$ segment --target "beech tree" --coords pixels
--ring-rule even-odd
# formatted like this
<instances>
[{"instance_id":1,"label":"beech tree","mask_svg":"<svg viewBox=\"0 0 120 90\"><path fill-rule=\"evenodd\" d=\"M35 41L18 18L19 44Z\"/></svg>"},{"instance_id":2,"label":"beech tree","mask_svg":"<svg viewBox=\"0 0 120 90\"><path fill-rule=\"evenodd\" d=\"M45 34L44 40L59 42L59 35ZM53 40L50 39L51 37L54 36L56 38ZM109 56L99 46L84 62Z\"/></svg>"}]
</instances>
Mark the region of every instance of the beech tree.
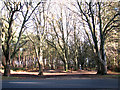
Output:
<instances>
[{"instance_id":1,"label":"beech tree","mask_svg":"<svg viewBox=\"0 0 120 90\"><path fill-rule=\"evenodd\" d=\"M60 9L61 10L59 14L57 14L58 18L55 18L54 14L53 16L52 14L52 19L51 17L49 21L48 19L50 26L52 26L52 30L51 37L52 35L52 40L46 39L47 43L53 47L54 47L60 57L64 64L64 70L67 71L68 71L68 67L69 55L69 46L68 44L69 40L69 36L71 31L69 27L70 27L70 22L69 24L70 20L68 14L66 14L66 12L64 17L63 11L64 13L64 10L61 6ZM65 17L65 19L63 18ZM63 21L65 20L65 22Z\"/></svg>"},{"instance_id":2,"label":"beech tree","mask_svg":"<svg viewBox=\"0 0 120 90\"><path fill-rule=\"evenodd\" d=\"M45 41L45 37L46 33L45 34L46 30L46 19L45 12L46 6L45 8L46 2L47 1L40 1L42 2L41 6L38 7L38 9L39 9L37 13L34 13L34 16L33 21L35 29L34 34L36 32L37 33L35 37L34 35L33 39L29 34L28 36L30 40L33 44L35 52L36 58L38 63L39 69L39 74L37 75L43 75L43 65L44 65L43 61L44 63L43 58L43 50L45 46L45 42L43 41Z\"/></svg>"},{"instance_id":3,"label":"beech tree","mask_svg":"<svg viewBox=\"0 0 120 90\"><path fill-rule=\"evenodd\" d=\"M114 69L119 71L119 54L118 56L119 52L119 33L120 25L117 27L117 26L108 32L106 41L104 42L106 43L105 46L107 59L108 67L108 69L113 69L114 71ZM109 5L107 8L108 11L109 9L108 13L109 11L109 15L107 15L107 17L109 17L113 16L114 13L119 12L120 8L119 9L120 3L120 2L111 2L113 3L109 3L107 4L111 4L113 5ZM116 16L116 20L118 20L119 22L116 23L120 24L120 19L119 15L117 18ZM106 17L106 16L105 14L104 17ZM118 69L115 69L116 68Z\"/></svg>"},{"instance_id":4,"label":"beech tree","mask_svg":"<svg viewBox=\"0 0 120 90\"><path fill-rule=\"evenodd\" d=\"M3 1L3 2L5 6L4 10L7 10L8 15L7 13L6 17L4 17L2 18L3 24L3 29L5 30L3 30L5 34L5 40L2 42L4 42L2 46L3 53L5 57L5 62L6 62L4 66L4 76L9 76L10 74L10 60L11 62L10 58L11 60L19 50L19 48L26 44L27 41L21 42L20 44L20 42L22 35L26 28L25 27L26 22L29 20L32 15L32 14L38 6L40 3L40 2L34 7L32 9L31 4L33 3L29 2L21 3L20 1L16 2L8 1ZM15 35L16 31L13 30L13 25L14 27L15 20L19 18L18 15L22 15L20 16L24 18L20 21L22 22L20 26L20 30L18 34L17 41L13 44L12 45L12 41ZM14 48L13 52L9 52L11 51L11 46L15 47ZM31 12L30 13L30 8L33 11ZM26 11L23 10L26 9Z\"/></svg>"},{"instance_id":5,"label":"beech tree","mask_svg":"<svg viewBox=\"0 0 120 90\"><path fill-rule=\"evenodd\" d=\"M93 47L95 51L96 60L97 68L97 74L107 74L107 63L106 59L105 46L105 41L107 37L106 37L108 33L109 32L114 29L114 28L119 26L120 25L116 22L120 21L115 19L118 17L119 17L120 13L120 12L113 13L115 14L106 21L104 20L102 15L103 7L106 8L106 3L102 2L91 2L93 1L87 2L81 2L78 0L76 1L79 9L79 11L81 15L82 19L87 25L90 31L90 33L86 32L89 38L91 33L93 44L94 42L94 46ZM105 13L107 13L106 11Z\"/></svg>"}]
</instances>

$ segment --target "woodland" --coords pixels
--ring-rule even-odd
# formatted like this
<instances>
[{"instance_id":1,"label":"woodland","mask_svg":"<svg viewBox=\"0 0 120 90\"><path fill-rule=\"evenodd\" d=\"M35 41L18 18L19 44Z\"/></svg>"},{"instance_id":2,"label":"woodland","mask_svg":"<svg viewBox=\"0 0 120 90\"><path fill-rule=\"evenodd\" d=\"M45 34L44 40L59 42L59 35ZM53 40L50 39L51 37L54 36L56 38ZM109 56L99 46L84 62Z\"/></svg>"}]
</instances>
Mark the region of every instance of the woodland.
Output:
<instances>
[{"instance_id":1,"label":"woodland","mask_svg":"<svg viewBox=\"0 0 120 90\"><path fill-rule=\"evenodd\" d=\"M120 39L120 1L110 2L111 1L104 2L99 0L97 1L89 0L91 1L73 0L17 0L2 0L0 3L1 7L0 8L0 39L1 63L1 67L4 71L4 76L10 76L10 70L15 70L19 69L23 70L30 69L38 69L39 75L43 75L44 70L62 70L68 72L71 68L75 71L80 70L78 69L85 70L94 70L98 72L96 74L104 75L108 73L106 72L109 70L120 72L120 58L119 56L120 52L120 48L119 46L120 42L119 37Z\"/></svg>"}]
</instances>

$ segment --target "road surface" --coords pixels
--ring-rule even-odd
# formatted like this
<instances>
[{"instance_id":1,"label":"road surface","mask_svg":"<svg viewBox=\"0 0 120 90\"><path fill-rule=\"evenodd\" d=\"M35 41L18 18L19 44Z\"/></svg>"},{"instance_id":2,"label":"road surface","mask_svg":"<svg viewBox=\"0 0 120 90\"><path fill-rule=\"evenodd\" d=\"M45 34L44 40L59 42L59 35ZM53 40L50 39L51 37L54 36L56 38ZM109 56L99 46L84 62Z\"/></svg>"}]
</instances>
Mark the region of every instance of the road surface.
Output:
<instances>
[{"instance_id":1,"label":"road surface","mask_svg":"<svg viewBox=\"0 0 120 90\"><path fill-rule=\"evenodd\" d=\"M118 79L73 79L65 80L61 80L51 79L53 78L49 79L50 78L43 80L3 80L2 83L2 88L118 88Z\"/></svg>"}]
</instances>

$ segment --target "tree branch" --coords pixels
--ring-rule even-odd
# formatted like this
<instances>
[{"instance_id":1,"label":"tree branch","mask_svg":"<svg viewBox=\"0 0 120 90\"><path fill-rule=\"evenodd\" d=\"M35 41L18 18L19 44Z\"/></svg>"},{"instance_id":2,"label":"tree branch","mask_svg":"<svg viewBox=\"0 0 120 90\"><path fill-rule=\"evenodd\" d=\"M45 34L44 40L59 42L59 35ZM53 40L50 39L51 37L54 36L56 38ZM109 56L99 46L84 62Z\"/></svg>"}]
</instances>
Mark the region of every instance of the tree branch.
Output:
<instances>
[{"instance_id":1,"label":"tree branch","mask_svg":"<svg viewBox=\"0 0 120 90\"><path fill-rule=\"evenodd\" d=\"M104 34L106 36L108 33L109 32L115 29L112 28L116 28L120 26L120 24L116 25L112 25L109 29L108 28Z\"/></svg>"},{"instance_id":2,"label":"tree branch","mask_svg":"<svg viewBox=\"0 0 120 90\"><path fill-rule=\"evenodd\" d=\"M110 23L112 23L117 16L120 15L120 13L118 13L112 17L108 22L108 24L107 22L103 29L103 35L105 33L107 29L110 25Z\"/></svg>"},{"instance_id":3,"label":"tree branch","mask_svg":"<svg viewBox=\"0 0 120 90\"><path fill-rule=\"evenodd\" d=\"M40 2L39 2L32 11L30 15L29 15L27 20L25 21L28 21L31 16L36 9L39 5L40 4L42 3Z\"/></svg>"}]
</instances>

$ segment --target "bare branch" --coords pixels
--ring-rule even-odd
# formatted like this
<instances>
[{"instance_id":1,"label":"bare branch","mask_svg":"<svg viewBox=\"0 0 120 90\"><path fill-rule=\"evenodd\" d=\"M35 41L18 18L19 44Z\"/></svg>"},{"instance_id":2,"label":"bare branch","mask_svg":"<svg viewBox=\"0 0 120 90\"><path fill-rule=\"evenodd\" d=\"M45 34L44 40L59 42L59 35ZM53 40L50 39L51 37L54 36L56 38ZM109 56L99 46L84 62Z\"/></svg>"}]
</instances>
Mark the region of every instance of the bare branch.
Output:
<instances>
[{"instance_id":1,"label":"bare branch","mask_svg":"<svg viewBox=\"0 0 120 90\"><path fill-rule=\"evenodd\" d=\"M116 25L112 25L109 29L108 28L104 34L106 36L108 33L109 32L120 26L120 24Z\"/></svg>"},{"instance_id":2,"label":"bare branch","mask_svg":"<svg viewBox=\"0 0 120 90\"><path fill-rule=\"evenodd\" d=\"M31 16L36 9L41 3L42 2L39 2L32 11L30 15L28 17L26 21L28 21Z\"/></svg>"},{"instance_id":3,"label":"bare branch","mask_svg":"<svg viewBox=\"0 0 120 90\"><path fill-rule=\"evenodd\" d=\"M103 29L103 35L105 33L107 29L111 24L109 23L112 23L116 17L120 15L120 13L118 13L114 15L108 22L108 24L107 22Z\"/></svg>"}]
</instances>

